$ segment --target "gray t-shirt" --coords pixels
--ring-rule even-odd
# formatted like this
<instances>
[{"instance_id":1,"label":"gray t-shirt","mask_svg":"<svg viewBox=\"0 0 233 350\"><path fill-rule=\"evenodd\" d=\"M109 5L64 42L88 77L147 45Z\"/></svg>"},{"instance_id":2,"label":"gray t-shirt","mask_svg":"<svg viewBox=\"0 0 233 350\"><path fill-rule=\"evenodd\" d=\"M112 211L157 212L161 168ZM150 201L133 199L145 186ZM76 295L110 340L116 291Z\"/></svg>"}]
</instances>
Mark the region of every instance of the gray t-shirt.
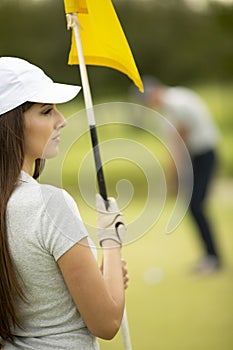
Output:
<instances>
[{"instance_id":1,"label":"gray t-shirt","mask_svg":"<svg viewBox=\"0 0 233 350\"><path fill-rule=\"evenodd\" d=\"M215 149L219 139L219 132L211 116L210 112L205 104L196 93L186 88L180 87L173 87L167 89L163 99L163 112L167 119L177 128L181 127L185 128L187 133L186 138L186 145L191 155L196 155L201 154L207 151Z\"/></svg>"},{"instance_id":2,"label":"gray t-shirt","mask_svg":"<svg viewBox=\"0 0 233 350\"><path fill-rule=\"evenodd\" d=\"M90 333L83 321L73 301L64 281L57 263L58 259L75 244L88 235L81 218L76 204L72 198L66 191L47 185L41 185L26 173L22 171L19 184L10 198L7 208L7 231L10 251L22 281L28 303L18 300L19 309L18 314L22 328L17 327L14 331L15 337L15 343L6 342L3 349L17 349L54 350L83 349L88 350L99 349L96 338Z\"/></svg>"}]
</instances>

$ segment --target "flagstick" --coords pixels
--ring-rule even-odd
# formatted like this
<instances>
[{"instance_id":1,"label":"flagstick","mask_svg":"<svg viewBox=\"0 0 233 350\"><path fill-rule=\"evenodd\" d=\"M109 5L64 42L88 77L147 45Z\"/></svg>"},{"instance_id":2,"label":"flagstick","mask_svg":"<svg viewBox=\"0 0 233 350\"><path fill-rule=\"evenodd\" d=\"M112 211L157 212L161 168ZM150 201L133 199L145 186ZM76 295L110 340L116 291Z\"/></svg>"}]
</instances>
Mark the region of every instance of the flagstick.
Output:
<instances>
[{"instance_id":1,"label":"flagstick","mask_svg":"<svg viewBox=\"0 0 233 350\"><path fill-rule=\"evenodd\" d=\"M124 345L124 349L127 350L132 350L130 335L128 324L127 316L126 312L126 308L125 307L123 317L121 325L121 329L122 337Z\"/></svg>"},{"instance_id":2,"label":"flagstick","mask_svg":"<svg viewBox=\"0 0 233 350\"><path fill-rule=\"evenodd\" d=\"M79 25L76 13L72 13L67 15L67 19L68 27L72 27L74 30L77 48L79 55L79 64L82 83L87 116L89 125L92 143L95 162L99 191L104 200L105 200L106 208L108 208L107 194L102 165L99 148L98 139L96 127L93 104L90 89L86 67L83 53L81 40L79 30Z\"/></svg>"},{"instance_id":3,"label":"flagstick","mask_svg":"<svg viewBox=\"0 0 233 350\"><path fill-rule=\"evenodd\" d=\"M87 115L88 120L90 129L91 136L93 149L98 181L99 189L100 193L104 199L106 204L106 208L108 208L107 194L104 177L100 154L97 135L95 119L93 104L90 89L86 67L83 53L82 46L79 29L79 25L76 13L66 14L67 20L68 29L72 27L74 29L76 44L79 56L79 64L82 83L84 93L84 97ZM129 331L126 310L125 308L124 311L121 327L122 334L124 346L124 350L132 350Z\"/></svg>"}]
</instances>

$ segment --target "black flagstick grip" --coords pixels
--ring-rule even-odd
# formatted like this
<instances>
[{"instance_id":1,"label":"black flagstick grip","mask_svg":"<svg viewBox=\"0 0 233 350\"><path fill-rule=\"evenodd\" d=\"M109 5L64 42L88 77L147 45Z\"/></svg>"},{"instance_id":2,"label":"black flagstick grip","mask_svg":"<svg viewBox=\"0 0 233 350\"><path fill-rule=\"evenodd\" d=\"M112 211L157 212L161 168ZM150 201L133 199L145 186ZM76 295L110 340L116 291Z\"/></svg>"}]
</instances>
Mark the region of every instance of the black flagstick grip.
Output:
<instances>
[{"instance_id":1,"label":"black flagstick grip","mask_svg":"<svg viewBox=\"0 0 233 350\"><path fill-rule=\"evenodd\" d=\"M107 194L104 176L103 170L100 153L98 141L98 139L96 127L95 125L90 125L90 131L93 149L94 156L96 169L97 178L100 195L102 196L105 201L106 210L107 208L108 210L108 205Z\"/></svg>"}]
</instances>

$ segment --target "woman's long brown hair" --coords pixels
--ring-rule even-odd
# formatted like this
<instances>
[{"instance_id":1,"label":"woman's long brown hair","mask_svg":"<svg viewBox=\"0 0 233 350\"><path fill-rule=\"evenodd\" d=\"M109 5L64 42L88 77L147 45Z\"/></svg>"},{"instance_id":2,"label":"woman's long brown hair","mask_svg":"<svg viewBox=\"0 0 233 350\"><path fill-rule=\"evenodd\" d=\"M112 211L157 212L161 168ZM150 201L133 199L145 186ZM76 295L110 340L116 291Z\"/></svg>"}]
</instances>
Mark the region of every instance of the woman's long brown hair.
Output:
<instances>
[{"instance_id":1,"label":"woman's long brown hair","mask_svg":"<svg viewBox=\"0 0 233 350\"><path fill-rule=\"evenodd\" d=\"M16 298L19 297L26 301L23 291L18 278L17 271L9 251L6 226L6 210L8 201L17 184L18 179L23 166L24 156L24 112L30 108L33 103L27 102L22 105L4 114L0 115L0 337L4 340L8 339L13 341L13 332L12 327L20 325L17 315L17 309ZM40 174L41 162L38 158L36 162L33 178L37 178Z\"/></svg>"}]
</instances>

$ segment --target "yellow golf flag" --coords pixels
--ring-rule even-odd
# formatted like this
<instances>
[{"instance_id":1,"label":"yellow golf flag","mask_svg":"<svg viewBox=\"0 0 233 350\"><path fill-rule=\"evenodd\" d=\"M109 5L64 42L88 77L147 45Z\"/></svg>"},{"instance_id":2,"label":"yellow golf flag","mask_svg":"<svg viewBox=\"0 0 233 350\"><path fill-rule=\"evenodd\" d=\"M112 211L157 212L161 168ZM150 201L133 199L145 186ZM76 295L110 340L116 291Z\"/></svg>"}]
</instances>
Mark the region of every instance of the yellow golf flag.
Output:
<instances>
[{"instance_id":1,"label":"yellow golf flag","mask_svg":"<svg viewBox=\"0 0 233 350\"><path fill-rule=\"evenodd\" d=\"M106 66L120 71L125 74L131 79L141 92L143 92L143 85L131 51L113 6L110 0L64 0L66 13L76 12L80 26L80 33L82 44L85 64L89 65ZM74 33L73 30L71 47L68 64L79 64L79 61Z\"/></svg>"}]
</instances>

